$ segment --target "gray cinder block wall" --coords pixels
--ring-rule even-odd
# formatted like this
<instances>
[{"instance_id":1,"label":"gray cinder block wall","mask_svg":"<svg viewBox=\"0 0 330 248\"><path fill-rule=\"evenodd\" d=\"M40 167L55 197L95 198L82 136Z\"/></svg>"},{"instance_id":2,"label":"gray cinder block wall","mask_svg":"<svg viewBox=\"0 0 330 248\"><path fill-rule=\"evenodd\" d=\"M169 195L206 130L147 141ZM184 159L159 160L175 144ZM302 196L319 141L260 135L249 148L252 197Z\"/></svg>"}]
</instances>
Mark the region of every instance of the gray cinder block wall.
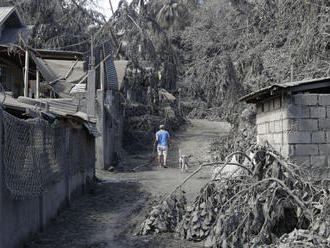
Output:
<instances>
[{"instance_id":1,"label":"gray cinder block wall","mask_svg":"<svg viewBox=\"0 0 330 248\"><path fill-rule=\"evenodd\" d=\"M54 218L62 207L70 203L72 196L84 193L87 179L92 179L95 175L95 143L94 138L88 134L86 130L77 130L70 128L67 138L63 146L68 147L67 153L62 156L70 156L68 158L77 170L66 170L58 176L54 182L47 184L45 190L40 196L29 199L13 199L5 183L4 172L5 167L3 157L3 124L2 112L0 110L0 248L22 247L22 243L33 233L43 230L53 217ZM72 167L67 162L67 160L63 160L63 168L68 168ZM73 141L68 143L68 136ZM54 139L60 138L55 135ZM71 153L73 148L75 152Z\"/></svg>"},{"instance_id":2,"label":"gray cinder block wall","mask_svg":"<svg viewBox=\"0 0 330 248\"><path fill-rule=\"evenodd\" d=\"M315 168L314 172L318 174L328 172L330 141L330 94L297 94L295 95L288 95L267 100L257 104L257 139L259 143L263 143L267 141L272 146L285 157L289 157L292 160L303 166Z\"/></svg>"}]
</instances>

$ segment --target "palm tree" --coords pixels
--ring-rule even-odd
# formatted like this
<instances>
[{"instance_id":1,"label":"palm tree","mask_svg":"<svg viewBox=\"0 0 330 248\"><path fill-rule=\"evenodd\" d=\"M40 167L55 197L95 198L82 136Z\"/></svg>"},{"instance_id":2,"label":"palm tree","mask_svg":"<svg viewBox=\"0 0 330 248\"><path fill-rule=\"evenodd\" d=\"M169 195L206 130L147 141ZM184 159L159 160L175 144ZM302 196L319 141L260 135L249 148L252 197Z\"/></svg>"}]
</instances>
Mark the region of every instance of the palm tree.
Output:
<instances>
[{"instance_id":1,"label":"palm tree","mask_svg":"<svg viewBox=\"0 0 330 248\"><path fill-rule=\"evenodd\" d=\"M176 26L180 28L182 28L185 22L184 18L186 13L185 7L184 7L182 3L178 3L178 1L176 0L167 0L165 3L158 12L157 15L157 20L158 22L163 28L168 29L174 26Z\"/></svg>"}]
</instances>

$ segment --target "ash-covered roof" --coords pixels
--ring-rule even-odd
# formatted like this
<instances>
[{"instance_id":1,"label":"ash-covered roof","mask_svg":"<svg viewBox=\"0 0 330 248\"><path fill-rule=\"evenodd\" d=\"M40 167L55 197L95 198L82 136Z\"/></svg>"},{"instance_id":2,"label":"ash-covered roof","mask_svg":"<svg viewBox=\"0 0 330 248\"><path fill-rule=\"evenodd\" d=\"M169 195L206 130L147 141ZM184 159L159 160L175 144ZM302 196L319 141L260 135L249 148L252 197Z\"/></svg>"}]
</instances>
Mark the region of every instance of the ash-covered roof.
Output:
<instances>
[{"instance_id":1,"label":"ash-covered roof","mask_svg":"<svg viewBox=\"0 0 330 248\"><path fill-rule=\"evenodd\" d=\"M294 93L301 92L306 92L315 90L319 89L330 88L330 77L325 77L327 78L323 78L307 80L292 82L285 83L281 84L275 84L268 87L263 88L257 91L251 93L241 98L240 101L244 101L248 103L256 103L258 102L274 96L279 95L284 92L289 92L289 91Z\"/></svg>"},{"instance_id":2,"label":"ash-covered roof","mask_svg":"<svg viewBox=\"0 0 330 248\"><path fill-rule=\"evenodd\" d=\"M0 38L0 44L15 44L19 42L19 34L21 34L23 38L27 40L32 30L33 26L28 26L24 25L20 16L16 8L17 7L0 7L0 25L1 29Z\"/></svg>"},{"instance_id":3,"label":"ash-covered roof","mask_svg":"<svg viewBox=\"0 0 330 248\"><path fill-rule=\"evenodd\" d=\"M11 27L23 27L24 25L16 7L12 6L10 7L0 7L0 25L6 24L6 26Z\"/></svg>"}]
</instances>

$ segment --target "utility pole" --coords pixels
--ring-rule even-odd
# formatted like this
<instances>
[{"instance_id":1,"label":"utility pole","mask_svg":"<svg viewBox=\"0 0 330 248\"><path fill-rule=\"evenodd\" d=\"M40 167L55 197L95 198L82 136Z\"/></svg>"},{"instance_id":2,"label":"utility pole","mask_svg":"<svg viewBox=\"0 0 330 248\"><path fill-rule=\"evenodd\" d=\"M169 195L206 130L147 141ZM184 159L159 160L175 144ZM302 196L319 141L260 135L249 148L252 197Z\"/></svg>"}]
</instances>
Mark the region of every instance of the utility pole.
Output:
<instances>
[{"instance_id":1,"label":"utility pole","mask_svg":"<svg viewBox=\"0 0 330 248\"><path fill-rule=\"evenodd\" d=\"M94 48L94 39L92 35L91 37L91 54L89 62L88 78L87 83L87 112L88 116L95 116L95 100L96 80L95 67Z\"/></svg>"},{"instance_id":2,"label":"utility pole","mask_svg":"<svg viewBox=\"0 0 330 248\"><path fill-rule=\"evenodd\" d=\"M29 53L28 48L26 48L25 55L25 63L24 80L24 97L28 97L29 78Z\"/></svg>"}]
</instances>

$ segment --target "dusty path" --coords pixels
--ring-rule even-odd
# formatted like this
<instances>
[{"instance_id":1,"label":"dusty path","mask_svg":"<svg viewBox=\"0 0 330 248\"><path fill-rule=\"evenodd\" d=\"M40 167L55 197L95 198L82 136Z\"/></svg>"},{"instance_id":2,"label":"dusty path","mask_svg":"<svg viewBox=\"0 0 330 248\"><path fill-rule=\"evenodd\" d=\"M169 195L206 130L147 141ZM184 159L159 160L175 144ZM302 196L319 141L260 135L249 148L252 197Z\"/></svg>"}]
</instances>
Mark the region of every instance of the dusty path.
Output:
<instances>
[{"instance_id":1,"label":"dusty path","mask_svg":"<svg viewBox=\"0 0 330 248\"><path fill-rule=\"evenodd\" d=\"M88 194L79 199L75 200L71 207L64 210L43 233L35 235L26 245L27 248L53 248L57 247L70 248L86 247L94 248L165 247L201 247L197 244L176 239L170 234L156 236L134 237L134 232L143 219L145 214L155 199L173 190L189 173L182 174L178 168L178 150L185 154L194 154L190 162L196 166L201 162L209 161L211 159L209 154L211 139L220 135L225 135L229 130L230 126L222 122L214 122L203 120L192 120L185 130L178 132L173 138L173 144L170 150L168 169L156 169L156 163L135 173L113 173L102 171L97 171L97 175L102 181L91 188ZM192 200L207 181L211 173L210 169L206 169L184 185L188 200ZM133 168L149 158L150 154L138 154L130 157L126 163ZM189 171L195 170L192 166Z\"/></svg>"},{"instance_id":2,"label":"dusty path","mask_svg":"<svg viewBox=\"0 0 330 248\"><path fill-rule=\"evenodd\" d=\"M172 191L175 186L179 184L201 163L210 161L211 157L209 153L210 149L210 144L213 138L218 136L227 134L230 129L230 125L223 122L215 122L204 120L190 120L190 124L183 130L179 132L173 137L169 151L168 166L170 167L166 169L158 169L156 161L147 168L142 168L136 173L122 173L106 174L105 176L102 174L98 175L104 180L115 179L128 179L136 181L142 184L144 189L153 195L158 196ZM205 184L211 173L211 168L206 168L194 178L186 183L184 189L187 193L187 198L192 199L198 193L201 186ZM194 165L189 168L188 173L181 173L178 168L179 148L182 154L193 155L189 164ZM147 161L151 154L138 154L140 155L132 156L129 160L129 165L132 169L137 165L142 164Z\"/></svg>"}]
</instances>

